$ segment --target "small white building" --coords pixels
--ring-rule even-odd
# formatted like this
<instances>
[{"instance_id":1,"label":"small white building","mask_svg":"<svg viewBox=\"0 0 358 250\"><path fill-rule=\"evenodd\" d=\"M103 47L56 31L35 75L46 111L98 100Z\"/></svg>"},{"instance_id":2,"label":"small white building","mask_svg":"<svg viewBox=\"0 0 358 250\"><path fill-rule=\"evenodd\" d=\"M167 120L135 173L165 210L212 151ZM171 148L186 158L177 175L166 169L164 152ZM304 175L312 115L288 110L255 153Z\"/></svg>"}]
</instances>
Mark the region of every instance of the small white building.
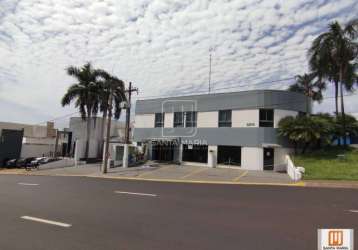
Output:
<instances>
[{"instance_id":1,"label":"small white building","mask_svg":"<svg viewBox=\"0 0 358 250\"><path fill-rule=\"evenodd\" d=\"M70 120L70 126L68 130L72 133L72 146L74 154L75 159L79 160L85 157L86 142L87 134L87 121L85 121L80 117L71 117ZM91 128L89 142L89 158L93 158L102 159L102 149L106 135L106 129L107 125L102 117L93 117L90 124ZM121 121L112 120L111 125L111 132L110 137L118 143L123 142L125 134L125 122Z\"/></svg>"}]
</instances>

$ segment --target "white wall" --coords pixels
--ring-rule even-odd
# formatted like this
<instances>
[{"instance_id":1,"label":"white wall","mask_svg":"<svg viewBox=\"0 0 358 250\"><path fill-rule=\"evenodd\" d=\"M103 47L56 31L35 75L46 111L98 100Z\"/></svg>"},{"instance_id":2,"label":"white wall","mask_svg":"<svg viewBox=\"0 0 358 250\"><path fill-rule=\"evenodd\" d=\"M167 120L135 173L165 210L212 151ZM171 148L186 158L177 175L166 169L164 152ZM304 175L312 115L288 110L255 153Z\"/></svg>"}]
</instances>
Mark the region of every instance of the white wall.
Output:
<instances>
[{"instance_id":1,"label":"white wall","mask_svg":"<svg viewBox=\"0 0 358 250\"><path fill-rule=\"evenodd\" d=\"M50 145L32 144L24 144L22 145L21 154L21 158L33 157L52 156L50 155L54 153L54 145Z\"/></svg>"},{"instance_id":2,"label":"white wall","mask_svg":"<svg viewBox=\"0 0 358 250\"><path fill-rule=\"evenodd\" d=\"M241 150L241 167L242 169L253 170L263 170L263 148L255 147L242 147Z\"/></svg>"},{"instance_id":3,"label":"white wall","mask_svg":"<svg viewBox=\"0 0 358 250\"><path fill-rule=\"evenodd\" d=\"M287 163L286 156L288 154L292 153L293 151L293 149L287 148L275 148L274 151L274 171L282 171L286 170Z\"/></svg>"},{"instance_id":4,"label":"white wall","mask_svg":"<svg viewBox=\"0 0 358 250\"><path fill-rule=\"evenodd\" d=\"M215 112L198 112L197 117L197 126L198 128L203 127L218 127L218 111L213 111Z\"/></svg>"},{"instance_id":5,"label":"white wall","mask_svg":"<svg viewBox=\"0 0 358 250\"><path fill-rule=\"evenodd\" d=\"M275 109L274 112L274 128L278 128L278 124L281 119L288 116L295 116L299 113L296 111L283 110Z\"/></svg>"},{"instance_id":6,"label":"white wall","mask_svg":"<svg viewBox=\"0 0 358 250\"><path fill-rule=\"evenodd\" d=\"M259 110L257 109L253 109L251 110L233 110L232 113L232 127L259 127Z\"/></svg>"},{"instance_id":7,"label":"white wall","mask_svg":"<svg viewBox=\"0 0 358 250\"><path fill-rule=\"evenodd\" d=\"M174 113L165 113L164 118L164 127L169 128L173 128L174 118Z\"/></svg>"},{"instance_id":8,"label":"white wall","mask_svg":"<svg viewBox=\"0 0 358 250\"><path fill-rule=\"evenodd\" d=\"M142 114L138 115L135 115L135 128L154 128L155 116L155 114ZM166 117L166 114L165 115Z\"/></svg>"}]
</instances>

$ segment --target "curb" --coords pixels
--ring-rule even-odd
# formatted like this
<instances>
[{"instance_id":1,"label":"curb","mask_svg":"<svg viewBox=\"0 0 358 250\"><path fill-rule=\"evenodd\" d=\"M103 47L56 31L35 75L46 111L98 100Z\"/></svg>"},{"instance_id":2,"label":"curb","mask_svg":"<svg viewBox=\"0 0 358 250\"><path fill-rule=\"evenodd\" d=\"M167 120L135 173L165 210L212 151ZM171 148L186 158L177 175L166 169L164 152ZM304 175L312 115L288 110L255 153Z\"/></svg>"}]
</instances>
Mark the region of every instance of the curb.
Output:
<instances>
[{"instance_id":1,"label":"curb","mask_svg":"<svg viewBox=\"0 0 358 250\"><path fill-rule=\"evenodd\" d=\"M265 186L279 186L300 187L304 187L307 185L302 181L294 183L265 183L257 182L223 181L209 181L193 180L171 179L164 179L144 178L132 177L110 176L98 176L94 175L72 174L52 174L30 173L0 173L1 174L8 175L41 176L48 176L79 177L95 178L102 179L122 180L139 181L157 182L174 183L181 183L196 184L200 184L233 185L242 185Z\"/></svg>"}]
</instances>

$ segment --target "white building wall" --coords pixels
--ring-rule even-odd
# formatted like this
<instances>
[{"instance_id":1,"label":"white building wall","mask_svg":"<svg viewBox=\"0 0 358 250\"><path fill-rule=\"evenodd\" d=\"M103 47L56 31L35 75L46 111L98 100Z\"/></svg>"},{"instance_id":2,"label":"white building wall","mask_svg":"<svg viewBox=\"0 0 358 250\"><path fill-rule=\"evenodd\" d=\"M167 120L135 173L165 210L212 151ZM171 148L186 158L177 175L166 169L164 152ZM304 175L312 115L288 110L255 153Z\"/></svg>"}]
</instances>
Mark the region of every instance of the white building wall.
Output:
<instances>
[{"instance_id":1,"label":"white building wall","mask_svg":"<svg viewBox=\"0 0 358 250\"><path fill-rule=\"evenodd\" d=\"M165 113L164 118L164 127L169 128L173 128L174 122L174 113Z\"/></svg>"},{"instance_id":2,"label":"white building wall","mask_svg":"<svg viewBox=\"0 0 358 250\"><path fill-rule=\"evenodd\" d=\"M54 150L54 145L28 144L22 144L21 153L21 158L34 157L38 157L47 156L45 157L53 156Z\"/></svg>"},{"instance_id":3,"label":"white building wall","mask_svg":"<svg viewBox=\"0 0 358 250\"><path fill-rule=\"evenodd\" d=\"M233 110L232 113L232 127L259 127L259 110L257 109L253 109L251 110Z\"/></svg>"},{"instance_id":4,"label":"white building wall","mask_svg":"<svg viewBox=\"0 0 358 250\"><path fill-rule=\"evenodd\" d=\"M218 111L213 111L215 112L198 112L197 115L197 126L198 128L211 127L218 127Z\"/></svg>"},{"instance_id":5,"label":"white building wall","mask_svg":"<svg viewBox=\"0 0 358 250\"><path fill-rule=\"evenodd\" d=\"M155 116L155 114L140 114L135 116L135 127L138 128L154 128Z\"/></svg>"},{"instance_id":6,"label":"white building wall","mask_svg":"<svg viewBox=\"0 0 358 250\"><path fill-rule=\"evenodd\" d=\"M274 171L285 171L287 166L286 157L286 155L292 153L293 151L293 149L287 148L275 148L274 151Z\"/></svg>"},{"instance_id":7,"label":"white building wall","mask_svg":"<svg viewBox=\"0 0 358 250\"><path fill-rule=\"evenodd\" d=\"M241 167L242 169L253 170L263 170L263 148L255 147L242 147L241 150Z\"/></svg>"},{"instance_id":8,"label":"white building wall","mask_svg":"<svg viewBox=\"0 0 358 250\"><path fill-rule=\"evenodd\" d=\"M281 119L288 116L297 116L298 112L296 111L283 110L275 109L274 112L274 128L278 128L278 124Z\"/></svg>"}]
</instances>

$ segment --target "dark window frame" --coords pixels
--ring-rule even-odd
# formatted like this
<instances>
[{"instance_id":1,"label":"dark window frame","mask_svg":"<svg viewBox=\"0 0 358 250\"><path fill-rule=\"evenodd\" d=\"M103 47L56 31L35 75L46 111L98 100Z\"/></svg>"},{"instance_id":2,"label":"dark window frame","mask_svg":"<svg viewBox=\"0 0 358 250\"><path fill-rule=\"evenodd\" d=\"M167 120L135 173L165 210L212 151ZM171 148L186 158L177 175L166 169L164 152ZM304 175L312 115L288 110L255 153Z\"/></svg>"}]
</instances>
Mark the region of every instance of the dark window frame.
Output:
<instances>
[{"instance_id":1,"label":"dark window frame","mask_svg":"<svg viewBox=\"0 0 358 250\"><path fill-rule=\"evenodd\" d=\"M195 111L189 111L185 112L185 127L197 127L197 112Z\"/></svg>"},{"instance_id":2,"label":"dark window frame","mask_svg":"<svg viewBox=\"0 0 358 250\"><path fill-rule=\"evenodd\" d=\"M218 115L218 127L232 127L232 110L219 110Z\"/></svg>"},{"instance_id":3,"label":"dark window frame","mask_svg":"<svg viewBox=\"0 0 358 250\"><path fill-rule=\"evenodd\" d=\"M260 109L259 112L259 127L274 127L274 109Z\"/></svg>"},{"instance_id":4,"label":"dark window frame","mask_svg":"<svg viewBox=\"0 0 358 250\"><path fill-rule=\"evenodd\" d=\"M173 127L184 127L184 112L174 112L173 123Z\"/></svg>"},{"instance_id":5,"label":"dark window frame","mask_svg":"<svg viewBox=\"0 0 358 250\"><path fill-rule=\"evenodd\" d=\"M155 113L155 122L154 126L155 128L160 127L164 127L165 113Z\"/></svg>"}]
</instances>

